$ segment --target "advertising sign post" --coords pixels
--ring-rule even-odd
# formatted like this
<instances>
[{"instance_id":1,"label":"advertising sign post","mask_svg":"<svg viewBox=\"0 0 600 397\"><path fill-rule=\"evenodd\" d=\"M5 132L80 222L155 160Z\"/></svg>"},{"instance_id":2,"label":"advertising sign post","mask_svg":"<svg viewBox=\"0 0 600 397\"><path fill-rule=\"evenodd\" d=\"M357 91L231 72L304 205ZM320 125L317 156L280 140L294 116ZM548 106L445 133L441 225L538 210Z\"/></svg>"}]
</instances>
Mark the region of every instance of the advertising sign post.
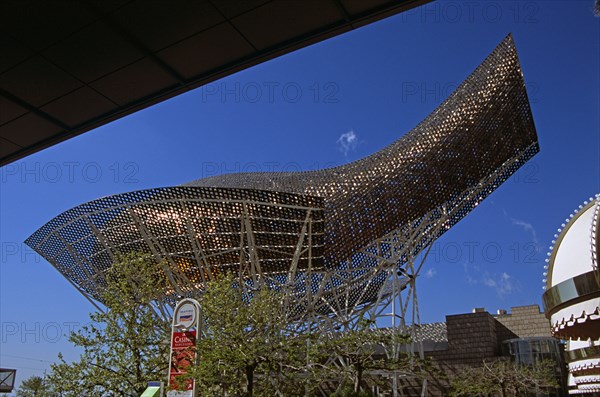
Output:
<instances>
[{"instance_id":1,"label":"advertising sign post","mask_svg":"<svg viewBox=\"0 0 600 397\"><path fill-rule=\"evenodd\" d=\"M196 345L196 341L200 331L200 304L194 299L187 298L180 301L175 308L172 325L171 340L171 348L169 368L169 385L167 393L167 397L197 397L196 385L193 379L184 380L182 385L178 377L185 374L190 366L196 363L197 358Z\"/></svg>"}]
</instances>

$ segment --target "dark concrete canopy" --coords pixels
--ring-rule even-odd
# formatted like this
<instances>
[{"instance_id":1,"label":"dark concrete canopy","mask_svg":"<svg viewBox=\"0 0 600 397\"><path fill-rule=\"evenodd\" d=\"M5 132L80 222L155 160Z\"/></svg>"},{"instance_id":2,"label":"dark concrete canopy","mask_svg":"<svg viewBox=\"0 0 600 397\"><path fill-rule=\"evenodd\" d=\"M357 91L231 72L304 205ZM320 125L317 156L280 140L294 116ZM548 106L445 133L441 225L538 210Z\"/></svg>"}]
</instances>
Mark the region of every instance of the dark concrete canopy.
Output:
<instances>
[{"instance_id":1,"label":"dark concrete canopy","mask_svg":"<svg viewBox=\"0 0 600 397\"><path fill-rule=\"evenodd\" d=\"M57 143L164 100L262 62L425 3L431 0L199 0L5 0L0 4L0 166L4 165Z\"/></svg>"}]
</instances>

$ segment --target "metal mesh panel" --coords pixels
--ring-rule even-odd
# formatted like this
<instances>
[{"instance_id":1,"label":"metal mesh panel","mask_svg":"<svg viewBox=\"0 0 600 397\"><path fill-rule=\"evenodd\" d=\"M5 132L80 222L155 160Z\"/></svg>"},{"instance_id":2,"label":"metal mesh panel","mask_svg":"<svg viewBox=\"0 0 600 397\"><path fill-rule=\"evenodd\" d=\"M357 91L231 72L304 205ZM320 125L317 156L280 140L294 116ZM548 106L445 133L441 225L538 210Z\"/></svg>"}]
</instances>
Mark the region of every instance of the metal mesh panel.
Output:
<instances>
[{"instance_id":1,"label":"metal mesh panel","mask_svg":"<svg viewBox=\"0 0 600 397\"><path fill-rule=\"evenodd\" d=\"M204 283L218 273L233 271L240 274L241 285L249 291L261 284L286 292L286 302L294 316L308 312L347 317L366 307L379 304L405 287L415 274L405 273L417 255L467 214L539 150L534 126L521 71L512 39L509 35L458 88L454 93L420 124L391 145L364 159L343 166L311 172L229 174L194 181L185 186L137 191L103 198L78 206L56 217L33 234L26 242L49 261L87 296L99 299L104 272L117 252L139 251L151 254L163 262L172 286L161 295L171 303L175 295L193 295L204 288ZM388 282L392 273L401 280L393 292Z\"/></svg>"},{"instance_id":2,"label":"metal mesh panel","mask_svg":"<svg viewBox=\"0 0 600 397\"><path fill-rule=\"evenodd\" d=\"M538 150L536 133L521 71L512 39L509 35L458 88L454 93L420 124L388 147L364 159L338 167L318 171L287 173L245 173L221 175L190 182L188 186L204 186L274 190L325 197L326 238L325 255L328 265L336 266L373 241L398 228L420 218L433 209L461 205L463 193L478 184L483 179L505 166L506 161L517 159L514 165L493 181L489 181L475 201L449 221L450 226L458 221Z\"/></svg>"},{"instance_id":3,"label":"metal mesh panel","mask_svg":"<svg viewBox=\"0 0 600 397\"><path fill-rule=\"evenodd\" d=\"M322 216L323 198L302 195L254 190L188 187L173 187L140 191L102 198L76 207L58 216L36 232L26 241L62 273L93 298L100 299L100 294L91 280L92 276L103 277L102 273L110 266L108 259L119 253L134 251L153 255L167 263L171 273L183 279L186 285L173 285L172 291L166 291L167 295L184 292L188 289L201 288L205 281L225 269L238 270L241 261L249 261L248 252L256 247L258 265L265 274L287 271L295 250L299 234L309 212L312 226L311 261L313 267L322 266L323 238ZM306 253L298 257L298 269L305 269L308 260ZM254 236L254 242L249 242L247 236ZM307 249L308 240L301 248Z\"/></svg>"}]
</instances>

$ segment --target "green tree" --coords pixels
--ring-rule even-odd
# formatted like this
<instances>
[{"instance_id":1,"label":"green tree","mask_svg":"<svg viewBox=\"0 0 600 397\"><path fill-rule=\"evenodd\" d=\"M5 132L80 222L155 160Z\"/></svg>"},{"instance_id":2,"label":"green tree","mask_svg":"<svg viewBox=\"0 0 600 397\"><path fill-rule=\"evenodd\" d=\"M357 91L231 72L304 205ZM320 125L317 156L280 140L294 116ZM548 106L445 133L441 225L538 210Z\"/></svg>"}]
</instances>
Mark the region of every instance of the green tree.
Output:
<instances>
[{"instance_id":1,"label":"green tree","mask_svg":"<svg viewBox=\"0 0 600 397\"><path fill-rule=\"evenodd\" d=\"M140 395L146 387L148 381L165 378L168 362L168 337L170 328L168 322L159 318L152 305L157 292L165 289L165 276L151 257L135 254L129 254L120 256L106 272L106 285L101 297L106 307L105 311L90 314L91 324L70 335L70 341L77 347L83 349L83 353L78 361L68 364L59 356L60 362L53 365L48 380L57 394L64 397L87 396L117 396Z\"/></svg>"},{"instance_id":2,"label":"green tree","mask_svg":"<svg viewBox=\"0 0 600 397\"><path fill-rule=\"evenodd\" d=\"M266 288L251 292L252 296L247 296L240 288L236 287L236 279L230 274L217 281L210 282L200 301L204 325L203 334L198 343L198 351L202 352L198 365L190 370L190 374L196 379L202 395L220 395L224 393L236 396L247 395L270 396L289 388L290 384L298 381L297 372L303 369L299 362L305 358L305 344L288 319L288 313L281 307L282 295Z\"/></svg>"},{"instance_id":3,"label":"green tree","mask_svg":"<svg viewBox=\"0 0 600 397\"><path fill-rule=\"evenodd\" d=\"M52 369L47 378L47 382L52 388L54 394L53 397L84 397L97 395L101 392L93 382L95 375L93 369L88 364L91 360L82 355L79 360L71 363L67 363L59 352L59 362L51 365Z\"/></svg>"},{"instance_id":4,"label":"green tree","mask_svg":"<svg viewBox=\"0 0 600 397\"><path fill-rule=\"evenodd\" d=\"M21 384L16 392L16 397L50 397L49 389L46 383L42 377L36 376L34 375L27 379L23 380Z\"/></svg>"},{"instance_id":5,"label":"green tree","mask_svg":"<svg viewBox=\"0 0 600 397\"><path fill-rule=\"evenodd\" d=\"M427 360L417 358L399 350L403 346L407 346L411 341L410 336L390 330L377 329L373 321L363 319L351 329L340 332L331 333L325 337L319 339L313 348L315 359L320 353L321 357L312 365L315 378L322 382L329 380L335 380L339 385L334 395L345 396L355 396L370 395L370 386L375 385L389 387L389 379L384 380L378 375L384 373L390 374L395 372L403 378L410 378L417 381L433 376L440 376L440 371ZM399 353L388 355L393 349L397 349Z\"/></svg>"},{"instance_id":6,"label":"green tree","mask_svg":"<svg viewBox=\"0 0 600 397\"><path fill-rule=\"evenodd\" d=\"M454 397L467 396L500 396L504 397L526 395L543 390L552 390L559 387L556 374L556 363L548 360L531 365L520 365L507 359L500 359L492 361L483 361L481 366L475 367L463 367L451 381L451 390L450 395Z\"/></svg>"},{"instance_id":7,"label":"green tree","mask_svg":"<svg viewBox=\"0 0 600 397\"><path fill-rule=\"evenodd\" d=\"M190 372L190 376L196 379L202 395L263 396L283 395L288 396L302 396L313 393L322 385L340 384L338 392L344 395L356 395L367 390L380 379L374 372L397 371L402 375L423 378L427 366L425 361L409 357L405 352L394 359L385 356L385 348L406 344L410 338L393 332L386 332L369 329L375 324L367 321L360 321L357 328L343 332L326 332L325 319L313 318L311 322L293 321L282 305L283 295L265 288L251 292L249 297L236 285L238 281L232 274L208 284L200 302L202 308L204 329L198 344L199 362Z\"/></svg>"}]
</instances>

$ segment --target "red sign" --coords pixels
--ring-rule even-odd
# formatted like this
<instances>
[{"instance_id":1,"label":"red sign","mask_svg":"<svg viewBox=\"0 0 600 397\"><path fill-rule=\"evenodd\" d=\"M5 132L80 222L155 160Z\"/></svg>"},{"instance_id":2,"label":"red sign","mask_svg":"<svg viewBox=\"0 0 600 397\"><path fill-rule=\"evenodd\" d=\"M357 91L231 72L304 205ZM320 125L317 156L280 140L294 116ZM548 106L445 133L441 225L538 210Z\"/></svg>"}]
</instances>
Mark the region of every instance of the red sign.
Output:
<instances>
[{"instance_id":1,"label":"red sign","mask_svg":"<svg viewBox=\"0 0 600 397\"><path fill-rule=\"evenodd\" d=\"M185 332L172 332L172 348L182 348L195 347L196 343L196 330Z\"/></svg>"},{"instance_id":2,"label":"red sign","mask_svg":"<svg viewBox=\"0 0 600 397\"><path fill-rule=\"evenodd\" d=\"M170 384L172 388L176 389L180 388L175 377L185 374L188 368L194 363L196 355L196 330L184 332L172 332L171 348L172 352L171 356L170 377ZM193 390L194 386L194 382L192 378L185 380L185 390Z\"/></svg>"}]
</instances>

